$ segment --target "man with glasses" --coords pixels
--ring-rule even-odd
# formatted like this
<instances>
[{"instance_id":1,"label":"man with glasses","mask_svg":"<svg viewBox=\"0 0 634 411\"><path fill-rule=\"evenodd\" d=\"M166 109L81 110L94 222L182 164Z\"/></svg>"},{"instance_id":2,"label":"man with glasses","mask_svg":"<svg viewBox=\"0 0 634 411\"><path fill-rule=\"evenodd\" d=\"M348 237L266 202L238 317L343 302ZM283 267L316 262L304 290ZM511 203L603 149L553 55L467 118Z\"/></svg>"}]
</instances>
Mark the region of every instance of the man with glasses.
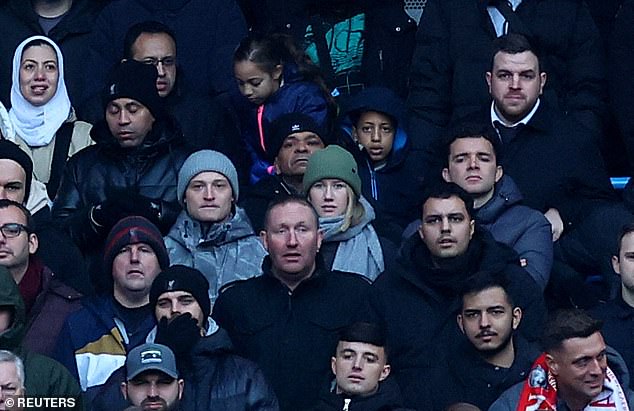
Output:
<instances>
[{"instance_id":1,"label":"man with glasses","mask_svg":"<svg viewBox=\"0 0 634 411\"><path fill-rule=\"evenodd\" d=\"M0 199L0 266L6 268L18 286L19 292L25 304L27 319L29 326L23 342L30 350L47 355L52 353L59 332L66 317L72 312L80 308L80 299L82 295L56 278L53 273L36 255L39 244L38 238L31 228L33 224L31 214L22 204L6 199Z\"/></svg>"},{"instance_id":2,"label":"man with glasses","mask_svg":"<svg viewBox=\"0 0 634 411\"><path fill-rule=\"evenodd\" d=\"M156 85L159 96L163 98L166 112L174 118L180 125L187 143L194 149L212 149L225 153L239 169L248 161L240 144L239 131L228 112L216 99L206 95L196 95L183 89L182 84L181 68L177 63L177 47L174 34L170 28L164 24L156 21L144 21L131 26L128 30L124 39L124 59L131 59L156 67L158 74ZM244 173L241 177L248 178L248 168L244 165Z\"/></svg>"}]
</instances>

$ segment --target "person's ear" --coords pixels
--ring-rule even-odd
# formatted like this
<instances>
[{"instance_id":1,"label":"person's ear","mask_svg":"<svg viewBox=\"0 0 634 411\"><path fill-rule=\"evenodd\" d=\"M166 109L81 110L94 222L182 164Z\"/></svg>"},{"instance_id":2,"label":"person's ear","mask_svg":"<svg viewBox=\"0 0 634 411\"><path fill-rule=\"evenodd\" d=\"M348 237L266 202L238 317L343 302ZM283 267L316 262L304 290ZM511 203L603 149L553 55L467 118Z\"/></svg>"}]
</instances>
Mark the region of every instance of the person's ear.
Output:
<instances>
[{"instance_id":1,"label":"person's ear","mask_svg":"<svg viewBox=\"0 0 634 411\"><path fill-rule=\"evenodd\" d=\"M559 365L556 360L551 354L547 353L546 354L545 359L548 367L550 371L555 376L559 375L558 374L559 369Z\"/></svg>"},{"instance_id":2,"label":"person's ear","mask_svg":"<svg viewBox=\"0 0 634 411\"><path fill-rule=\"evenodd\" d=\"M456 317L457 323L460 330L464 335L465 333L464 328L462 320L463 320L463 318L462 314L458 314Z\"/></svg>"},{"instance_id":3,"label":"person's ear","mask_svg":"<svg viewBox=\"0 0 634 411\"><path fill-rule=\"evenodd\" d=\"M332 374L336 376L336 361L337 361L335 356L331 357L331 368Z\"/></svg>"},{"instance_id":4,"label":"person's ear","mask_svg":"<svg viewBox=\"0 0 634 411\"><path fill-rule=\"evenodd\" d=\"M475 220L471 219L469 225L470 223L470 234L469 238L472 239L473 233L474 235L475 227Z\"/></svg>"},{"instance_id":5,"label":"person's ear","mask_svg":"<svg viewBox=\"0 0 634 411\"><path fill-rule=\"evenodd\" d=\"M383 381L390 375L391 371L391 365L387 364L385 365L384 365L380 375L379 377L379 381Z\"/></svg>"},{"instance_id":6,"label":"person's ear","mask_svg":"<svg viewBox=\"0 0 634 411\"><path fill-rule=\"evenodd\" d=\"M612 266L615 273L620 275L620 261L618 256L614 255L613 255L611 259Z\"/></svg>"},{"instance_id":7,"label":"person's ear","mask_svg":"<svg viewBox=\"0 0 634 411\"><path fill-rule=\"evenodd\" d=\"M503 174L503 170L502 166L499 165L496 167L495 182L496 183L502 178Z\"/></svg>"},{"instance_id":8,"label":"person's ear","mask_svg":"<svg viewBox=\"0 0 634 411\"><path fill-rule=\"evenodd\" d=\"M120 389L123 396L125 400L128 400L127 385L127 383L126 382L122 382L120 385Z\"/></svg>"},{"instance_id":9,"label":"person's ear","mask_svg":"<svg viewBox=\"0 0 634 411\"><path fill-rule=\"evenodd\" d=\"M417 230L417 232L418 234L422 241L423 239L424 241L423 225L422 221Z\"/></svg>"},{"instance_id":10,"label":"person's ear","mask_svg":"<svg viewBox=\"0 0 634 411\"><path fill-rule=\"evenodd\" d=\"M443 168L442 171L442 178L443 178L445 182L451 183L452 181L451 176L449 172L448 168Z\"/></svg>"},{"instance_id":11,"label":"person's ear","mask_svg":"<svg viewBox=\"0 0 634 411\"><path fill-rule=\"evenodd\" d=\"M543 72L541 73L540 74L540 90L539 94L541 95L543 93L543 89L547 81L547 73Z\"/></svg>"},{"instance_id":12,"label":"person's ear","mask_svg":"<svg viewBox=\"0 0 634 411\"><path fill-rule=\"evenodd\" d=\"M522 318L523 314L523 313L520 307L514 307L512 313L512 329L515 330L518 328Z\"/></svg>"},{"instance_id":13,"label":"person's ear","mask_svg":"<svg viewBox=\"0 0 634 411\"><path fill-rule=\"evenodd\" d=\"M266 234L266 230L261 230L259 233L259 237L264 247L267 252L269 251L268 242Z\"/></svg>"},{"instance_id":14,"label":"person's ear","mask_svg":"<svg viewBox=\"0 0 634 411\"><path fill-rule=\"evenodd\" d=\"M181 400L182 398L183 393L184 389L184 381L183 379L179 379L178 382L178 399Z\"/></svg>"},{"instance_id":15,"label":"person's ear","mask_svg":"<svg viewBox=\"0 0 634 411\"><path fill-rule=\"evenodd\" d=\"M485 77L488 87L489 94L491 94L492 93L491 88L492 73L490 72L486 72Z\"/></svg>"},{"instance_id":16,"label":"person's ear","mask_svg":"<svg viewBox=\"0 0 634 411\"><path fill-rule=\"evenodd\" d=\"M33 233L29 234L29 254L35 254L39 247L39 241L37 235Z\"/></svg>"},{"instance_id":17,"label":"person's ear","mask_svg":"<svg viewBox=\"0 0 634 411\"><path fill-rule=\"evenodd\" d=\"M320 229L318 229L317 238L317 251L319 251L321 247L322 241L323 243L324 234L324 230Z\"/></svg>"},{"instance_id":18,"label":"person's ear","mask_svg":"<svg viewBox=\"0 0 634 411\"><path fill-rule=\"evenodd\" d=\"M281 78L283 71L283 65L279 64L274 67L272 74L272 78L277 81L279 81Z\"/></svg>"}]
</instances>

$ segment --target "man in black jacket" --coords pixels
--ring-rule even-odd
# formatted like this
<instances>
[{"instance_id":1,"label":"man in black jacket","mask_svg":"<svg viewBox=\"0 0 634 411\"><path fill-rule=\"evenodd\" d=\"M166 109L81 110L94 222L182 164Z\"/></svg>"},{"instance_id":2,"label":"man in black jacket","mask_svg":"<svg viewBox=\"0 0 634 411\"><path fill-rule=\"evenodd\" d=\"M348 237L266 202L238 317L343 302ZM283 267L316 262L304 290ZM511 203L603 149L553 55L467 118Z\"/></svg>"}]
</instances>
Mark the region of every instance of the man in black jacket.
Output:
<instances>
[{"instance_id":1,"label":"man in black jacket","mask_svg":"<svg viewBox=\"0 0 634 411\"><path fill-rule=\"evenodd\" d=\"M428 0L421 19L413 57L408 105L412 111L411 129L417 143L425 145L431 143L451 120L477 112L488 103L487 86L482 75L490 66L489 57L495 38L510 33L518 33L527 36L544 54L544 68L549 74L549 85L545 90L545 100L562 114L599 132L605 109L606 91L600 35L584 2L575 0L496 0L492 1L472 0Z\"/></svg>"},{"instance_id":2,"label":"man in black jacket","mask_svg":"<svg viewBox=\"0 0 634 411\"><path fill-rule=\"evenodd\" d=\"M443 183L428 190L422 208L422 222L417 234L413 235L402 247L399 259L395 266L387 269L374 283L376 289L376 310L385 322L388 332L388 342L392 351L392 365L395 376L403 391L406 406L416 406L416 400L420 373L437 363L439 348L458 338L459 334L455 319L461 304L459 292L475 273L488 270L501 271L510 279L509 294L525 314L524 320L517 331L532 341L538 337L544 312L542 291L526 271L520 267L518 255L509 247L494 241L490 234L477 228L473 219L472 198L455 184Z\"/></svg>"},{"instance_id":3,"label":"man in black jacket","mask_svg":"<svg viewBox=\"0 0 634 411\"><path fill-rule=\"evenodd\" d=\"M65 227L77 245L88 255L98 259L98 252L105 236L115 223L125 216L134 215L144 216L166 233L173 224L181 209L176 199L176 187L178 172L189 152L183 146L182 135L171 118L164 113L164 105L156 89L157 70L152 66L133 61L127 61L120 64L112 74L103 95L105 120L95 125L90 134L97 144L80 151L69 160L52 210L53 217ZM91 274L98 273L100 264L92 263Z\"/></svg>"},{"instance_id":4,"label":"man in black jacket","mask_svg":"<svg viewBox=\"0 0 634 411\"><path fill-rule=\"evenodd\" d=\"M370 291L369 283L361 276L324 269L316 257L324 234L319 230L317 213L303 198L287 197L272 203L265 216L265 229L261 237L269 253L263 264L264 275L227 285L214 304L213 317L219 325L227 330L239 353L256 362L261 368L274 389L280 402L280 409L286 411L306 409L316 403L321 389L327 382L330 375L329 362L337 344L339 330L350 324L361 315Z\"/></svg>"},{"instance_id":5,"label":"man in black jacket","mask_svg":"<svg viewBox=\"0 0 634 411\"><path fill-rule=\"evenodd\" d=\"M352 411L377 411L406 410L401 407L402 401L401 395L397 385L392 379L388 379L391 369L389 362L385 333L381 326L373 323L357 322L343 330L339 339L335 354L331 359L331 369L336 378L329 390L321 395L320 402L311 411L335 411L345 409Z\"/></svg>"},{"instance_id":6,"label":"man in black jacket","mask_svg":"<svg viewBox=\"0 0 634 411\"><path fill-rule=\"evenodd\" d=\"M542 212L551 223L556 261L567 263L581 273L612 275L610 258L614 253L619 228L634 219L619 200L609 182L596 142L587 130L559 115L541 96L547 80L547 75L538 56L524 36L509 35L496 40L491 69L485 74L493 101L486 118L495 128L501 140L501 163L506 173L513 178L525 200L525 204ZM564 287L569 287L572 279L564 276L556 262L552 281Z\"/></svg>"},{"instance_id":7,"label":"man in black jacket","mask_svg":"<svg viewBox=\"0 0 634 411\"><path fill-rule=\"evenodd\" d=\"M421 380L426 382L421 388L420 404L428 403L424 409L444 409L451 404L466 402L485 410L508 388L525 379L540 351L515 332L522 319L522 309L515 305L508 292L508 280L503 272L481 272L476 274L461 292L462 307L457 317L458 325L464 337L451 342L446 348L445 352L447 361L439 361L430 374Z\"/></svg>"}]
</instances>

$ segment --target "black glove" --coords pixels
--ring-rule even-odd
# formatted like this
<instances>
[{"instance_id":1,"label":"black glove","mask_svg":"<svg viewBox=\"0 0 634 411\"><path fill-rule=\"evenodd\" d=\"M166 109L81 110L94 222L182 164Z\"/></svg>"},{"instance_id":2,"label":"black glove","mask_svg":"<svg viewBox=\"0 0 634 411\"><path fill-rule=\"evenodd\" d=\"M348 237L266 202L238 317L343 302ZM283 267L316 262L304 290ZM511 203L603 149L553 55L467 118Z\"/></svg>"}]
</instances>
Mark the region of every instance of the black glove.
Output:
<instances>
[{"instance_id":1,"label":"black glove","mask_svg":"<svg viewBox=\"0 0 634 411\"><path fill-rule=\"evenodd\" d=\"M170 322L165 316L161 318L158 324L155 342L161 344L168 346L174 353L178 361L188 357L194 346L201 337L201 330L196 321L189 313L184 313L172 318Z\"/></svg>"},{"instance_id":2,"label":"black glove","mask_svg":"<svg viewBox=\"0 0 634 411\"><path fill-rule=\"evenodd\" d=\"M105 201L93 207L90 211L90 220L98 231L103 230L107 232L122 218L128 215L117 202L110 200L105 200Z\"/></svg>"},{"instance_id":3,"label":"black glove","mask_svg":"<svg viewBox=\"0 0 634 411\"><path fill-rule=\"evenodd\" d=\"M128 215L135 215L142 216L146 218L156 225L159 225L162 216L161 209L161 204L160 200L157 200L141 195L133 189L129 188L111 188L107 194L109 199L117 203L119 208L124 211Z\"/></svg>"}]
</instances>

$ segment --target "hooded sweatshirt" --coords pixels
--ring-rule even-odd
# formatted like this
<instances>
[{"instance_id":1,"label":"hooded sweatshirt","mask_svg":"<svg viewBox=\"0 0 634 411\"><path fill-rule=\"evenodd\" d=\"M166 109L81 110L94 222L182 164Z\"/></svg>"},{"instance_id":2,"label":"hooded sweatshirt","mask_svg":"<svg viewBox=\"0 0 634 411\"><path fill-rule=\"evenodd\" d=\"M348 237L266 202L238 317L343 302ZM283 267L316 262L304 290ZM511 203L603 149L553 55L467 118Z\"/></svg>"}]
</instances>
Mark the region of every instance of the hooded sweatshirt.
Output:
<instances>
[{"instance_id":1,"label":"hooded sweatshirt","mask_svg":"<svg viewBox=\"0 0 634 411\"><path fill-rule=\"evenodd\" d=\"M350 100L340 121L340 141L354 156L359 168L359 174L362 181L362 193L376 210L377 218L375 225L379 233L397 242L404 227L418 216L418 207L421 197L425 163L417 152L411 150L411 143L406 131L406 119L404 103L388 88L371 87L366 89ZM354 120L359 114L370 111L376 111L387 115L394 121L396 130L391 151L385 161L376 165L370 158L365 148L355 141L352 134Z\"/></svg>"},{"instance_id":2,"label":"hooded sweatshirt","mask_svg":"<svg viewBox=\"0 0 634 411\"><path fill-rule=\"evenodd\" d=\"M13 314L12 322L7 330L0 330L0 349L12 351L22 359L25 371L25 385L26 391L30 397L71 397L77 399L76 410L82 409L80 398L81 391L76 381L66 369L59 363L47 357L27 351L21 345L26 329L26 317L24 304L14 280L4 267L0 267L0 307L11 310ZM45 410L49 408L34 408L40 410Z\"/></svg>"}]
</instances>

